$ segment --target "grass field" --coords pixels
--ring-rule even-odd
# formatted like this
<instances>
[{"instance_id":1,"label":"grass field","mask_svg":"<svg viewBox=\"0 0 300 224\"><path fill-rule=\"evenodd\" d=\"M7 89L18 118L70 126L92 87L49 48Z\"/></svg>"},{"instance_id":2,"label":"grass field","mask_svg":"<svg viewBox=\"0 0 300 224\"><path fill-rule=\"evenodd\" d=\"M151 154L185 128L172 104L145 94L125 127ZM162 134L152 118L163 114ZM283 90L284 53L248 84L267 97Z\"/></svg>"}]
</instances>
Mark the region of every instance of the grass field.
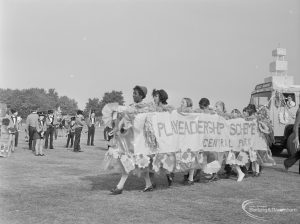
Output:
<instances>
[{"instance_id":1,"label":"grass field","mask_svg":"<svg viewBox=\"0 0 300 224\"><path fill-rule=\"evenodd\" d=\"M55 149L45 151L46 157L34 156L24 141L24 135L22 131L17 150L8 158L0 158L0 165L1 189L0 200L1 205L0 223L11 224L22 223L26 224L59 223L69 224L84 223L259 223L259 221L248 216L242 209L242 204L245 200L258 198L264 200L270 207L298 209L298 212L283 213L261 214L269 220L263 223L300 223L300 188L300 176L297 172L298 164L290 169L288 173L283 170L282 162L285 158L284 154L274 158L278 164L274 167L264 168L262 176L246 178L242 183L237 183L234 178L226 179L211 183L198 183L191 186L185 186L181 185L182 174L176 174L174 186L167 188L167 182L165 176L156 176L158 187L156 191L143 193L144 183L142 179L132 176L127 181L123 194L115 196L110 195L110 189L116 185L120 176L109 174L102 170L102 161L106 152L102 131L97 128L95 146L86 146L86 135L82 137L81 145L84 152L76 153L64 148L67 139L60 137L54 142Z\"/></svg>"}]
</instances>

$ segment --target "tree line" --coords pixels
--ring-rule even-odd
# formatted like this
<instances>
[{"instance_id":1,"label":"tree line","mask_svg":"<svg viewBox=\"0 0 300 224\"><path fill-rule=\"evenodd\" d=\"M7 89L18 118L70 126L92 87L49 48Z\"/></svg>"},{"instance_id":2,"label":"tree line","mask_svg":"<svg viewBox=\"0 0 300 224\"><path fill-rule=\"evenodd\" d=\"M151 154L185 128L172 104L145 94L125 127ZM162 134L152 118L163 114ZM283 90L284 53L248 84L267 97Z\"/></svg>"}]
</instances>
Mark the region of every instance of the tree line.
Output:
<instances>
[{"instance_id":1,"label":"tree line","mask_svg":"<svg viewBox=\"0 0 300 224\"><path fill-rule=\"evenodd\" d=\"M0 89L0 102L6 104L8 108L15 109L18 111L20 116L24 118L29 115L32 109L37 108L41 111L46 111L50 109L56 110L59 106L63 114L67 114L72 115L78 110L78 104L76 100L72 99L67 96L60 96L54 88L46 90L42 88L18 89ZM96 113L96 116L102 116L101 112L106 103L117 102L121 105L125 104L122 91L117 91L113 90L113 91L105 93L101 100L98 98L89 98L84 110L86 116L88 115L91 109L94 109Z\"/></svg>"}]
</instances>

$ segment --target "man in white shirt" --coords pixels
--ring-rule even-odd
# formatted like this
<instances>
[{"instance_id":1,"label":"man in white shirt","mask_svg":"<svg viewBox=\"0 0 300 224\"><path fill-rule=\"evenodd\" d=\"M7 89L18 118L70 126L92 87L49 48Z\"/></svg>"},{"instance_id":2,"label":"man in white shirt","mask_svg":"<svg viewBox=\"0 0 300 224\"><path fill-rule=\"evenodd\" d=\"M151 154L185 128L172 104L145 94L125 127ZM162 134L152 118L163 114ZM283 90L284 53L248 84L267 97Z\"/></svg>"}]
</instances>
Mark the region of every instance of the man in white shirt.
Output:
<instances>
[{"instance_id":1,"label":"man in white shirt","mask_svg":"<svg viewBox=\"0 0 300 224\"><path fill-rule=\"evenodd\" d=\"M91 113L87 121L88 131L88 136L87 143L88 147L89 145L94 146L94 142L95 128L96 121L95 114L95 110L91 110Z\"/></svg>"},{"instance_id":2,"label":"man in white shirt","mask_svg":"<svg viewBox=\"0 0 300 224\"><path fill-rule=\"evenodd\" d=\"M50 136L50 149L54 149L53 144L53 138L55 130L55 125L57 125L57 121L55 116L53 110L48 110L48 116L46 118L47 132L46 130L45 137L45 147L43 148L47 149L48 147L48 140Z\"/></svg>"}]
</instances>

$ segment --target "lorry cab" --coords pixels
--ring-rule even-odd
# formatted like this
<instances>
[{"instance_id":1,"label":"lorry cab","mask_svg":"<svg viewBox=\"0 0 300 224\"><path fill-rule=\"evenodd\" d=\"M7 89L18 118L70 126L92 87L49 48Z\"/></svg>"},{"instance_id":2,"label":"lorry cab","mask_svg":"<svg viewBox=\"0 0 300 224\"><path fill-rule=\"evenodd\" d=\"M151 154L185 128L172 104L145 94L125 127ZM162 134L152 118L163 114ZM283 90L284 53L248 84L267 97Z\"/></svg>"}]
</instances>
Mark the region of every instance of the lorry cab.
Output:
<instances>
[{"instance_id":1,"label":"lorry cab","mask_svg":"<svg viewBox=\"0 0 300 224\"><path fill-rule=\"evenodd\" d=\"M282 75L282 76L275 75L264 79L263 83L256 85L254 91L252 91L251 96L250 103L255 104L258 109L263 106L264 106L269 110L270 114L270 119L272 123L274 131L275 143L271 148L273 153L280 153L286 146L288 137L293 131L293 125L295 121L296 113L299 107L300 101L300 85L295 85L293 76ZM292 154L288 148L288 155Z\"/></svg>"}]
</instances>

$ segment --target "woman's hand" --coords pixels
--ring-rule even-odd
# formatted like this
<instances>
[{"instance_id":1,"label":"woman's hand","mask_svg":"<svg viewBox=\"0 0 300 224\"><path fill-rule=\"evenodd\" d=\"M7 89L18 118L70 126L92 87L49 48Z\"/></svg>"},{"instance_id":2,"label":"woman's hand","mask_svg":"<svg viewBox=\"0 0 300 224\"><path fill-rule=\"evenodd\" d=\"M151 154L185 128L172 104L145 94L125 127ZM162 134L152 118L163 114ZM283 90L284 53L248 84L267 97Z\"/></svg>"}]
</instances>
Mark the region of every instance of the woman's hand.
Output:
<instances>
[{"instance_id":1,"label":"woman's hand","mask_svg":"<svg viewBox=\"0 0 300 224\"><path fill-rule=\"evenodd\" d=\"M295 140L294 138L293 142L295 145L296 149L300 148L299 147L299 137L297 136L295 136Z\"/></svg>"}]
</instances>

